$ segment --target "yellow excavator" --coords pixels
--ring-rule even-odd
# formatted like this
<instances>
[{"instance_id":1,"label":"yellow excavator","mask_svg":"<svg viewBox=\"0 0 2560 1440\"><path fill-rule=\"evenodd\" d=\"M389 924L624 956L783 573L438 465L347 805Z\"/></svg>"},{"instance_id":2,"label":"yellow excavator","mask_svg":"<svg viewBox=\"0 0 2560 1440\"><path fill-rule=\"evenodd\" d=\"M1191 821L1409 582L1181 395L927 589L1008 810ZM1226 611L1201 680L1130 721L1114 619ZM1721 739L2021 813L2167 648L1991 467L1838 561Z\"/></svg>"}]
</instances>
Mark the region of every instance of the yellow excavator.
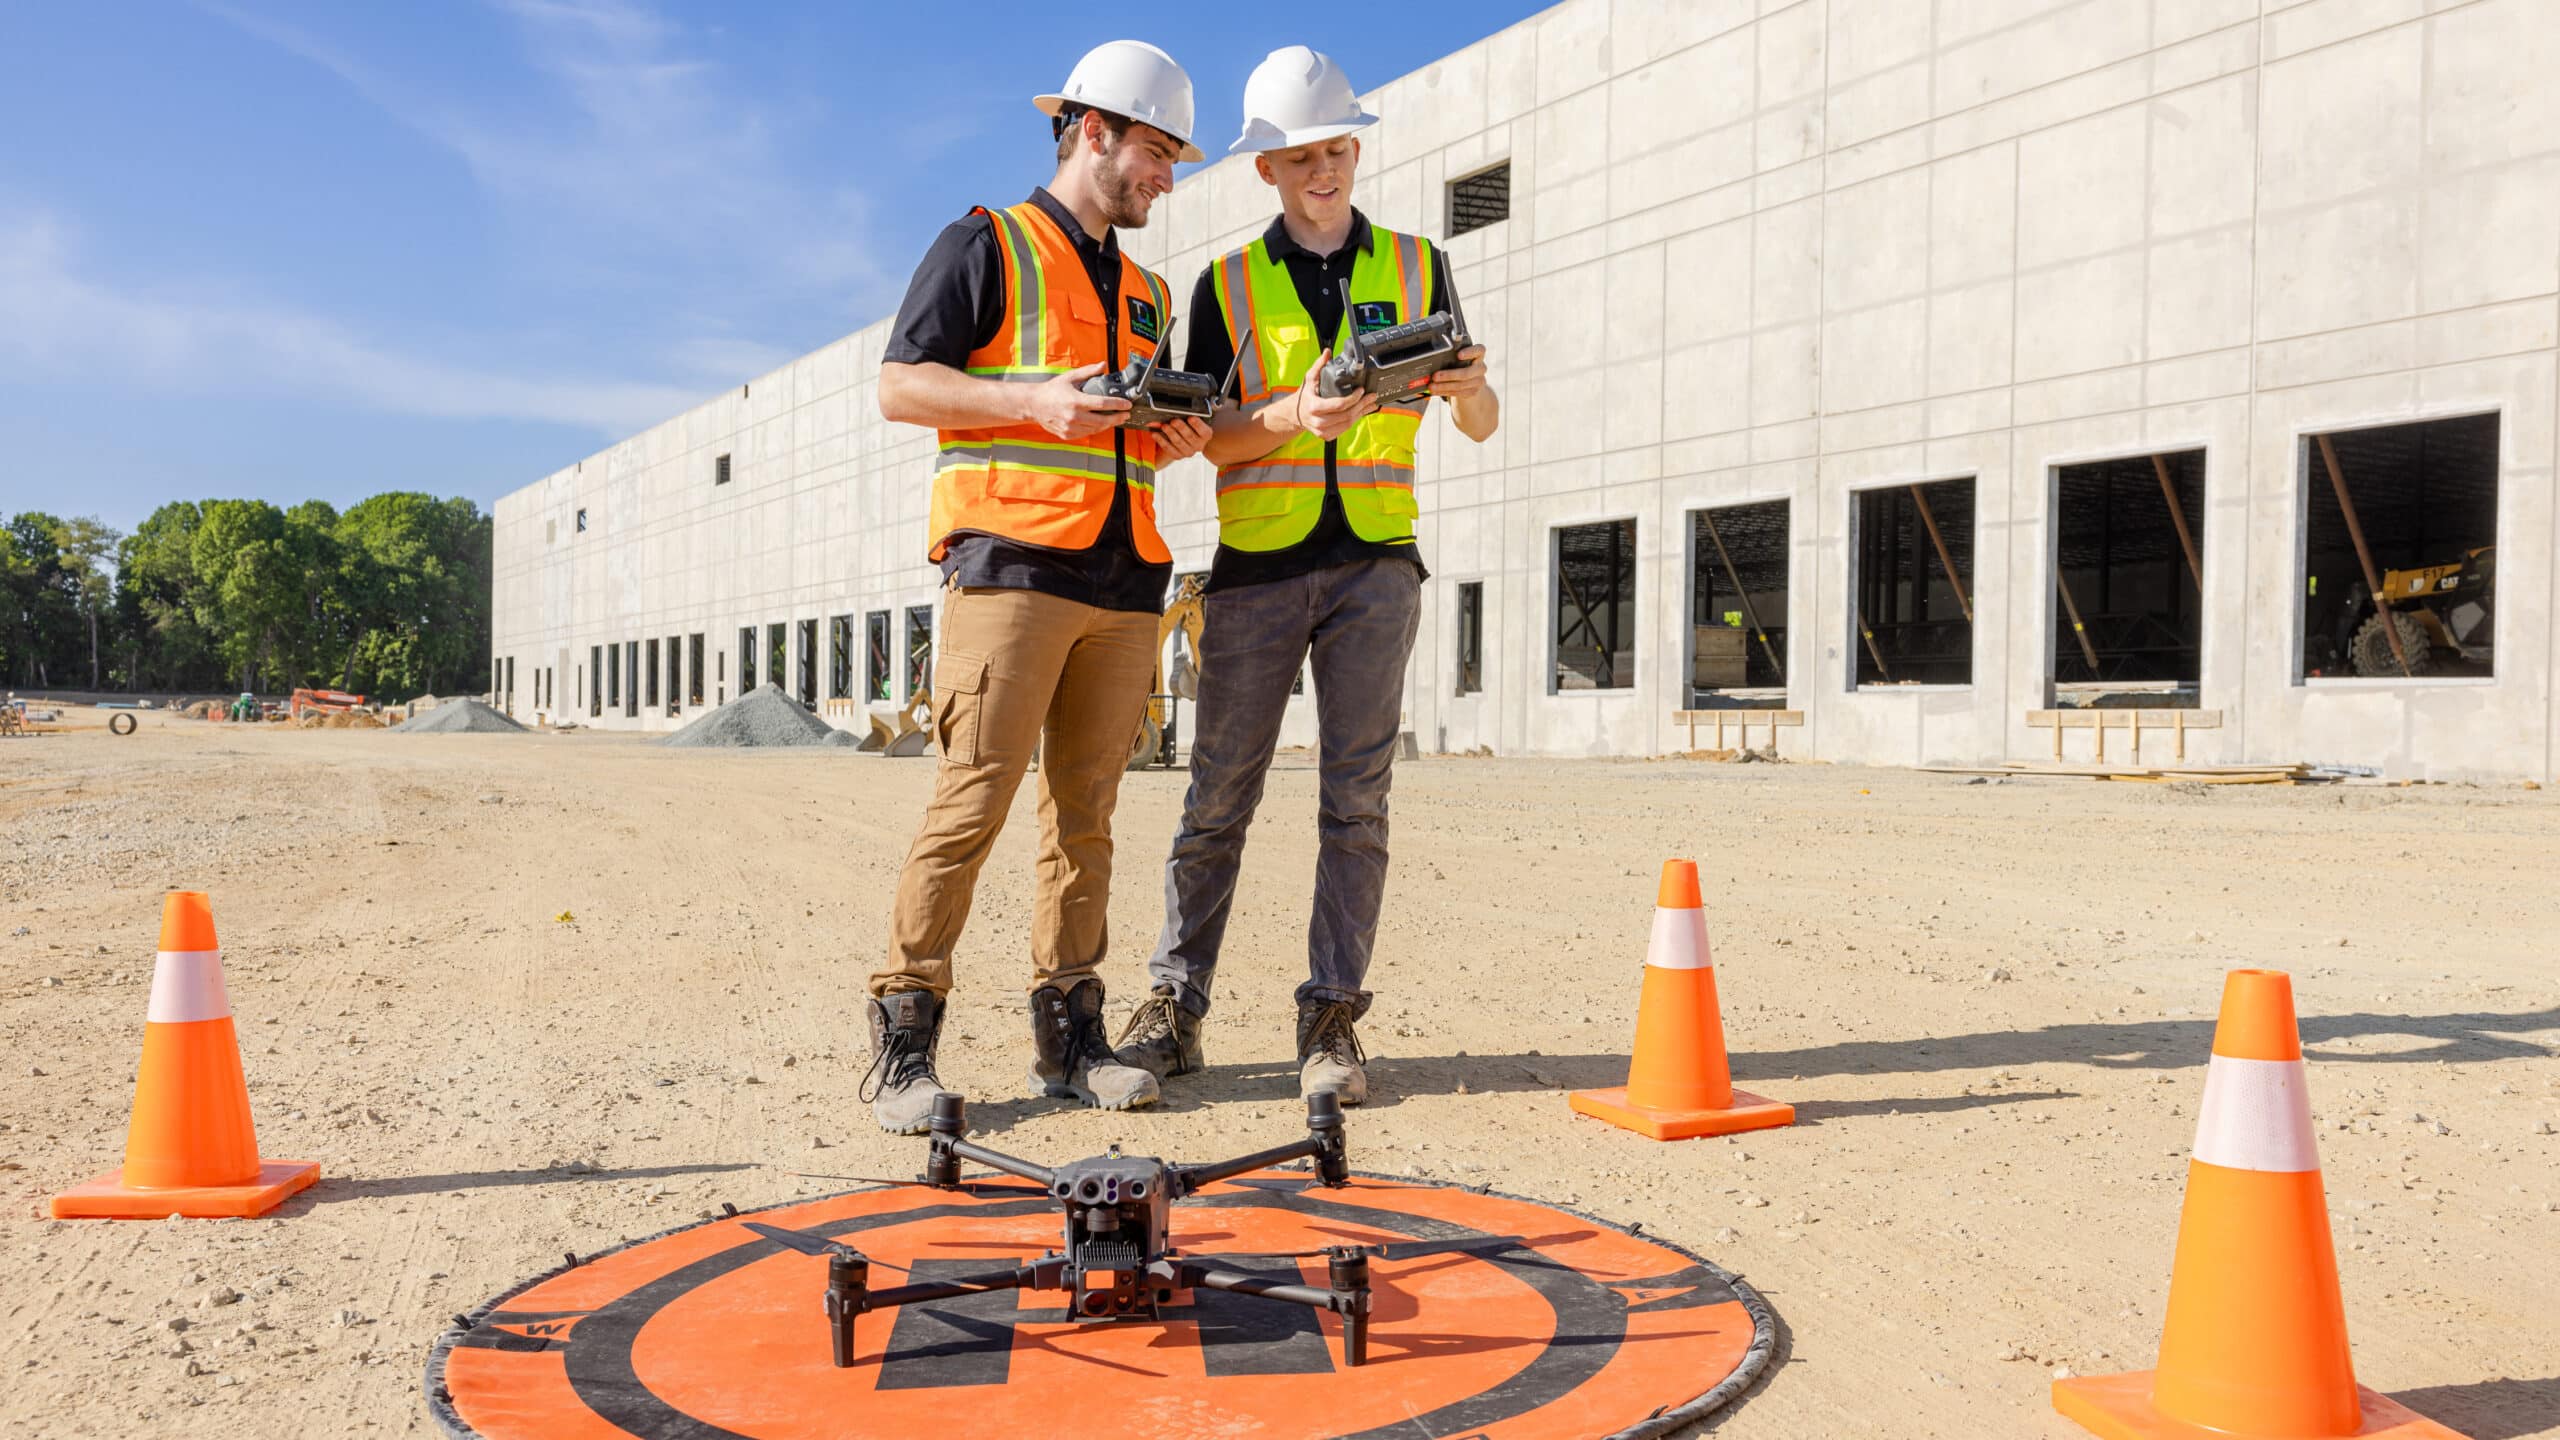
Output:
<instances>
[{"instance_id":1,"label":"yellow excavator","mask_svg":"<svg viewBox=\"0 0 2560 1440\"><path fill-rule=\"evenodd\" d=\"M1202 595L1205 575L1194 573L1181 577L1160 619L1156 652L1156 665L1149 700L1138 734L1134 737L1127 769L1136 770L1154 765L1174 768L1177 737L1175 715L1179 701L1198 699L1198 661L1206 621ZM1167 643L1179 634L1183 642L1167 665Z\"/></svg>"}]
</instances>

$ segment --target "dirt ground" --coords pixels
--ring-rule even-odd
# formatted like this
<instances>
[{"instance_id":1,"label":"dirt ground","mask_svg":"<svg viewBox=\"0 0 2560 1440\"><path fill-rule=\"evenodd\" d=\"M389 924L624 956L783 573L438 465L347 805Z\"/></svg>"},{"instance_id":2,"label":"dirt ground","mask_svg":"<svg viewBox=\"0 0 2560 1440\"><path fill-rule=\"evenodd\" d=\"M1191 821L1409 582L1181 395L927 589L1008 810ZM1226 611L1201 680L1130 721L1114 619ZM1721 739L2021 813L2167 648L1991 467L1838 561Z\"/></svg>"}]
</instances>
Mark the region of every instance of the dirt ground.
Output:
<instances>
[{"instance_id":1,"label":"dirt ground","mask_svg":"<svg viewBox=\"0 0 2560 1440\"><path fill-rule=\"evenodd\" d=\"M1378 1095L1350 1128L1355 1165L1480 1183L1637 1222L1751 1277L1785 1321L1788 1360L1715 1430L1726 1437L2077 1435L2048 1408L2048 1375L2145 1367L2157 1340L2184 1169L2223 970L2248 964L2294 972L2359 1378L2479 1440L2560 1433L2560 975L2560 796L2521 789L2207 787L2012 781L1823 766L1433 759L1400 768L1394 873L1365 1029ZM931 765L840 753L671 751L603 735L421 736L220 726L150 716L126 739L76 711L71 734L0 742L0 1176L18 1218L0 1224L0 1435L427 1433L420 1365L446 1318L544 1268L712 1211L846 1188L793 1173L911 1174L922 1146L877 1135L854 1095L867 1050L857 1005ZM1299 1133L1289 1026L1314 858L1314 771L1300 755L1281 759L1252 845L1208 1038L1210 1074L1174 1084L1160 1113L1114 1117L1021 1098L1032 807L1027 793L998 848L962 953L943 1071L1005 1148L1063 1159L1121 1140L1196 1159ZM51 1222L45 1198L119 1161L164 887L212 892L265 1154L322 1162L320 1187L257 1222ZM1662 1146L1568 1114L1563 1090L1622 1080L1658 864L1700 859L1738 1080L1800 1108L1794 1129ZM1150 771L1123 788L1113 1013L1136 997L1184 778Z\"/></svg>"}]
</instances>

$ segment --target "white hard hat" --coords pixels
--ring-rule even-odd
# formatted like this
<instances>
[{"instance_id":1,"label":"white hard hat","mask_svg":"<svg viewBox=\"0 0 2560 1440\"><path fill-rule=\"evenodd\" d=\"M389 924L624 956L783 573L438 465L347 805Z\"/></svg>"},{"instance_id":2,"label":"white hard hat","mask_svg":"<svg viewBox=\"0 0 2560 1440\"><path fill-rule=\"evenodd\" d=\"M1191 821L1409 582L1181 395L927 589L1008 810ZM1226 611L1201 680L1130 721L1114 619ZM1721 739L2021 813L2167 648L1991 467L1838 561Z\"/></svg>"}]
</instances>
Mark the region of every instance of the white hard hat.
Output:
<instances>
[{"instance_id":1,"label":"white hard hat","mask_svg":"<svg viewBox=\"0 0 2560 1440\"><path fill-rule=\"evenodd\" d=\"M1100 111L1149 125L1182 143L1181 161L1198 162L1206 157L1191 140L1194 117L1193 86L1186 72L1164 50L1142 41L1114 40L1092 49L1078 61L1059 92L1034 97L1035 107L1054 118L1069 106Z\"/></svg>"},{"instance_id":2,"label":"white hard hat","mask_svg":"<svg viewBox=\"0 0 2560 1440\"><path fill-rule=\"evenodd\" d=\"M1333 59L1302 44L1273 51L1250 74L1244 88L1243 133L1230 148L1230 154L1288 149L1341 136L1377 123L1378 117L1362 109L1346 74Z\"/></svg>"}]
</instances>

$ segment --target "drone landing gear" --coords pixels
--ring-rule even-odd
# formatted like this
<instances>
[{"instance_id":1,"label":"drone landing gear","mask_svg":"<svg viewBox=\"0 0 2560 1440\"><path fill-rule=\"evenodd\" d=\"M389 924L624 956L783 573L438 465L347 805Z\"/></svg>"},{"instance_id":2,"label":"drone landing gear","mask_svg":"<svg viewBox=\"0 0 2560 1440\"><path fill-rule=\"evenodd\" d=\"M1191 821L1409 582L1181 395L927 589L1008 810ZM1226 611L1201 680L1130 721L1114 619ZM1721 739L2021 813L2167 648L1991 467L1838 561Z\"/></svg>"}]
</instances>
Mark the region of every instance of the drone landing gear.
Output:
<instances>
[{"instance_id":1,"label":"drone landing gear","mask_svg":"<svg viewBox=\"0 0 2560 1440\"><path fill-rule=\"evenodd\" d=\"M1329 1288L1292 1284L1261 1276L1185 1264L1184 1277L1186 1285L1305 1306L1334 1313L1341 1317L1346 1369L1364 1365L1371 1303L1368 1256L1345 1247L1343 1252L1329 1254Z\"/></svg>"}]
</instances>

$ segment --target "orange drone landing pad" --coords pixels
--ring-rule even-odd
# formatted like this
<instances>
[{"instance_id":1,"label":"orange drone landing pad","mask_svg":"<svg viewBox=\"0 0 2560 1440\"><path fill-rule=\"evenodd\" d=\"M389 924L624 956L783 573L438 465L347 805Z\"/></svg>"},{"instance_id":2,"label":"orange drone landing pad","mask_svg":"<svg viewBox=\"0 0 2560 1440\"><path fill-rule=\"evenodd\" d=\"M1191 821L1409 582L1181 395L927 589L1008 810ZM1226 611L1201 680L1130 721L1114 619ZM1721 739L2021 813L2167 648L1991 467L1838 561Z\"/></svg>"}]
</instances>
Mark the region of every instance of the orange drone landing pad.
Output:
<instances>
[{"instance_id":1,"label":"orange drone landing pad","mask_svg":"<svg viewBox=\"0 0 2560 1440\"><path fill-rule=\"evenodd\" d=\"M1528 1200L1363 1175L1339 1191L1309 1185L1304 1172L1267 1172L1211 1186L1175 1208L1172 1244L1188 1256L1309 1249L1334 1244L1520 1235L1511 1248L1371 1261L1373 1320L1366 1366L1345 1368L1336 1316L1218 1291L1179 1295L1165 1318L1079 1325L1065 1320L1060 1292L1000 1291L864 1315L856 1327L856 1365L834 1369L822 1303L827 1264L744 1229L750 1218L841 1240L873 1259L875 1287L979 1273L1034 1259L1061 1242L1059 1207L1039 1194L873 1188L700 1223L559 1269L495 1300L437 1340L426 1370L430 1409L448 1434L480 1440L802 1440L949 1435L1120 1434L1515 1440L1659 1436L1733 1401L1773 1357L1776 1320L1758 1295L1728 1273L1666 1243ZM1297 1283L1324 1284L1323 1260L1250 1262Z\"/></svg>"}]
</instances>

